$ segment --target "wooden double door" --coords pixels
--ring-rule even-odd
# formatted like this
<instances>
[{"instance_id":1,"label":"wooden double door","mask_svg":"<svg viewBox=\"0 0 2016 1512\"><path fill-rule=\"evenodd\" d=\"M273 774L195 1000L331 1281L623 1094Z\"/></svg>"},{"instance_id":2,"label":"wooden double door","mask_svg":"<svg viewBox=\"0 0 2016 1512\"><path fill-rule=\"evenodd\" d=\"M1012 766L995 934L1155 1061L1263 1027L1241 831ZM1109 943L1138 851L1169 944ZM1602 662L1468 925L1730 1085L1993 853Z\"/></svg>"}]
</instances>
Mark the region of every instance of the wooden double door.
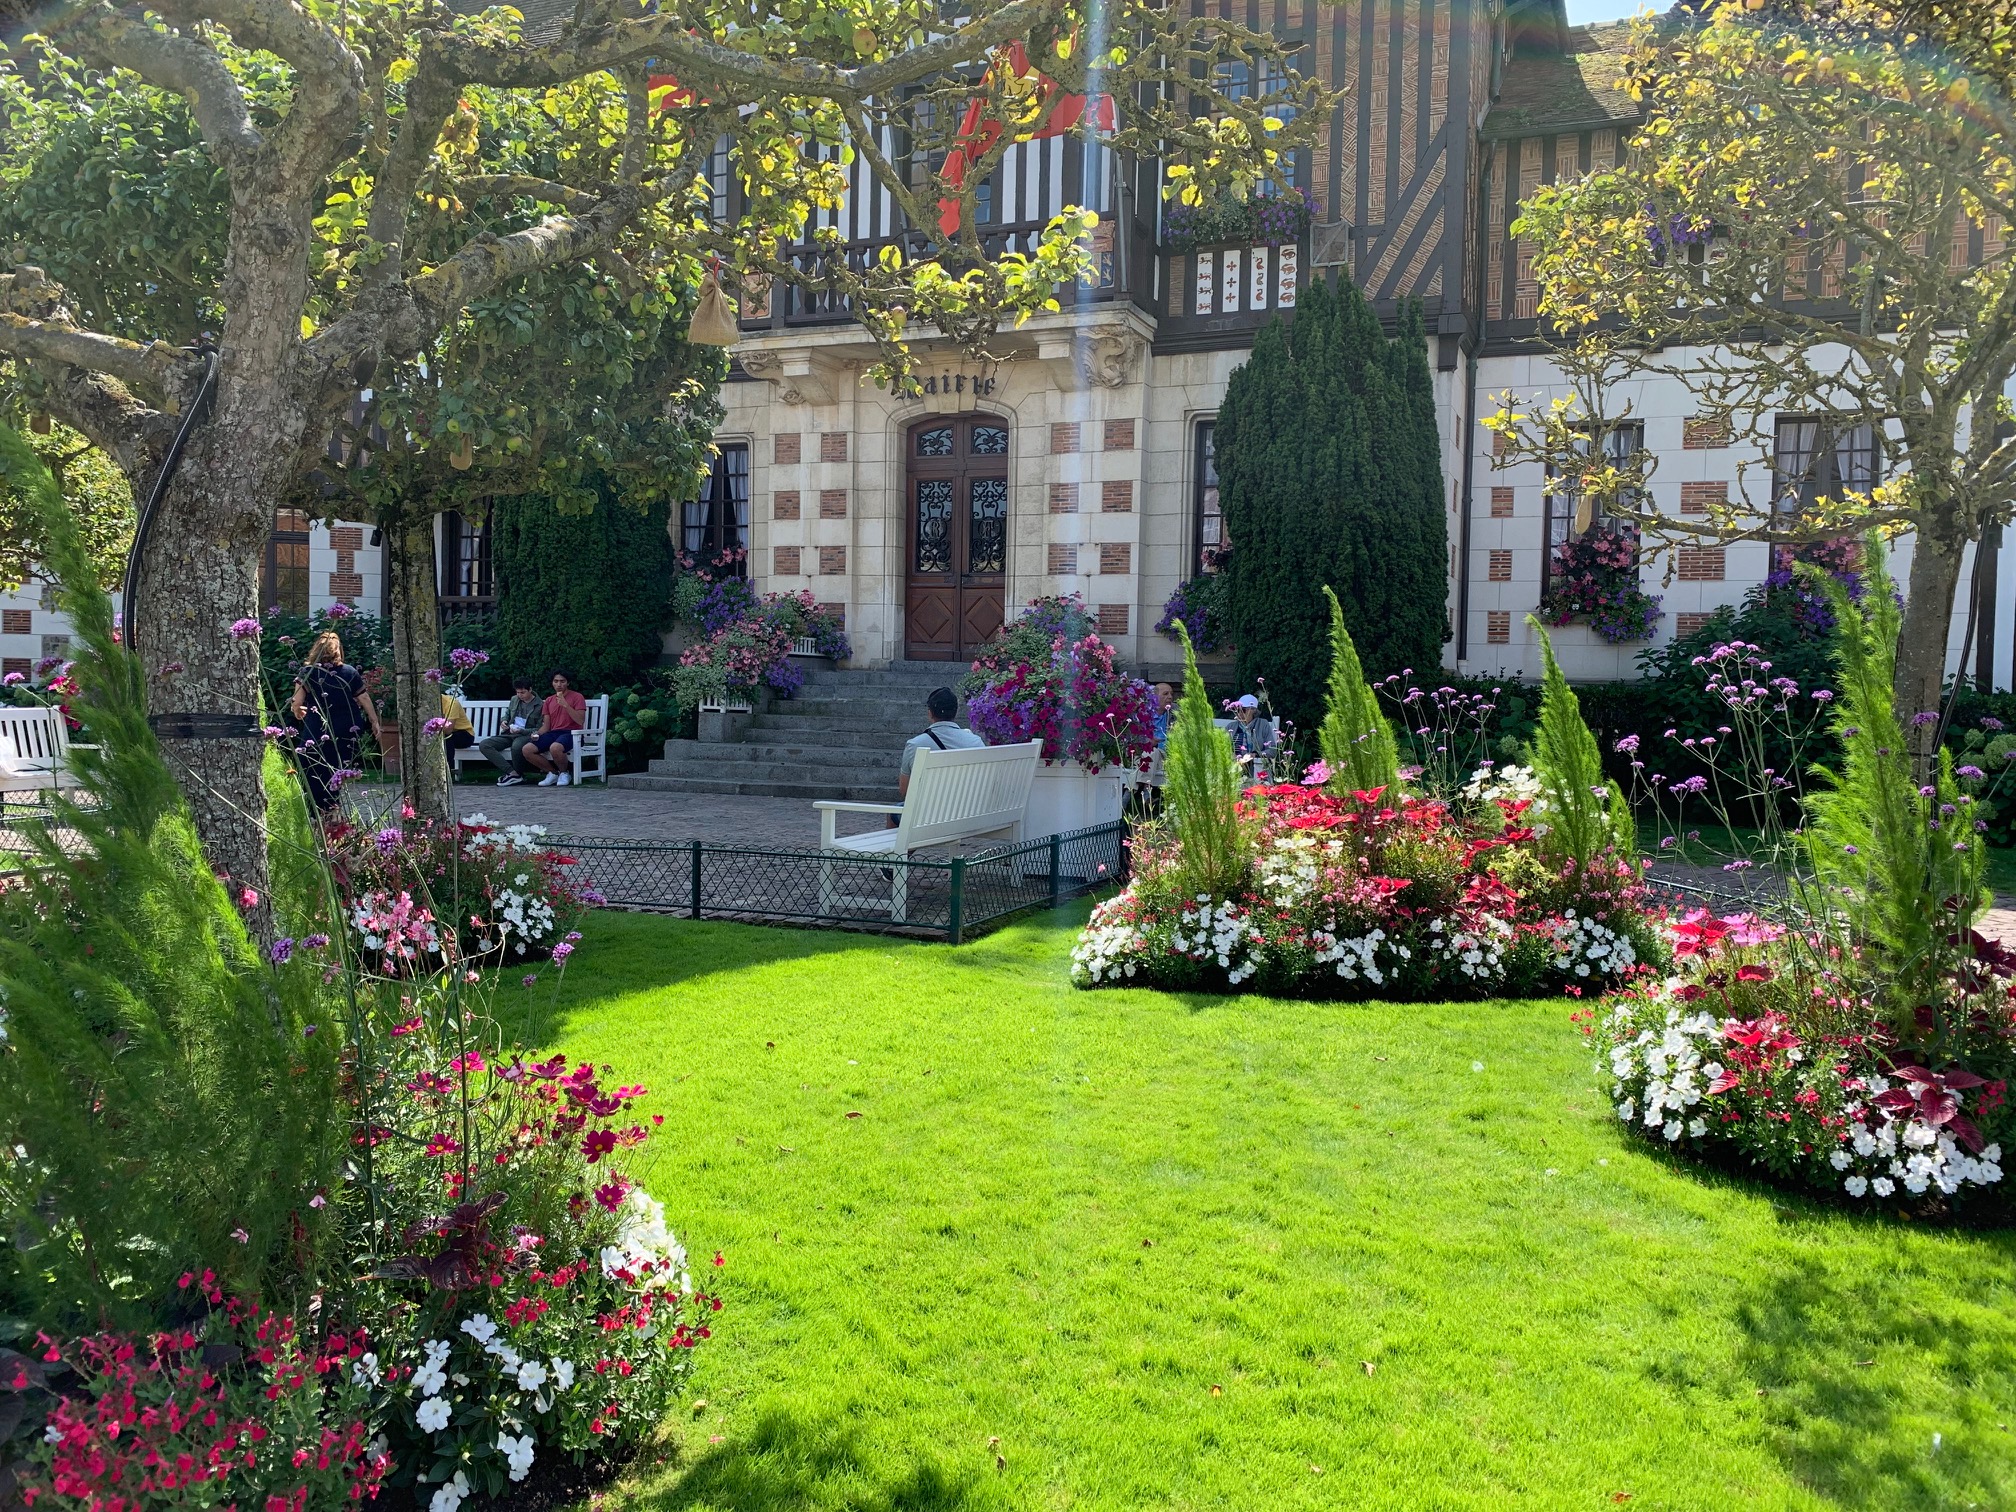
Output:
<instances>
[{"instance_id":1,"label":"wooden double door","mask_svg":"<svg viewBox=\"0 0 2016 1512\"><path fill-rule=\"evenodd\" d=\"M905 655L912 660L969 660L1003 628L1009 509L1009 432L1005 423L985 416L938 417L911 426L906 436L907 579L905 601Z\"/></svg>"}]
</instances>

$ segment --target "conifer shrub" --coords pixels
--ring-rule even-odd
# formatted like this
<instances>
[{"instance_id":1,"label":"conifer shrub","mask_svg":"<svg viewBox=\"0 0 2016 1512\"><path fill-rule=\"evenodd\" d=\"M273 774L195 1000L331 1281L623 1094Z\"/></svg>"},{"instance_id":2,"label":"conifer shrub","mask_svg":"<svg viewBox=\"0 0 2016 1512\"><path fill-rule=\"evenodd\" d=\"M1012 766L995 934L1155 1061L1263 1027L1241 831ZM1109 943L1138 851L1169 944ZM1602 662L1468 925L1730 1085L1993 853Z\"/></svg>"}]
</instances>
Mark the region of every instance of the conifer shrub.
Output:
<instances>
[{"instance_id":1,"label":"conifer shrub","mask_svg":"<svg viewBox=\"0 0 2016 1512\"><path fill-rule=\"evenodd\" d=\"M1377 788L1398 789L1399 776L1397 746L1390 725L1379 708L1377 697L1364 676L1356 648L1335 593L1325 584L1323 592L1330 609L1332 661L1325 716L1318 737L1331 791L1340 793Z\"/></svg>"},{"instance_id":2,"label":"conifer shrub","mask_svg":"<svg viewBox=\"0 0 2016 1512\"><path fill-rule=\"evenodd\" d=\"M1223 566L1226 624L1244 684L1263 679L1280 713L1301 727L1320 720L1327 674L1323 585L1333 586L1371 677L1438 663L1446 629L1446 523L1431 379L1419 311L1410 306L1391 341L1359 292L1347 282L1334 294L1320 282L1309 290L1290 321L1278 318L1259 333L1250 357L1232 376L1216 424L1214 449L1230 551Z\"/></svg>"},{"instance_id":3,"label":"conifer shrub","mask_svg":"<svg viewBox=\"0 0 2016 1512\"><path fill-rule=\"evenodd\" d=\"M1181 857L1180 872L1185 888L1217 898L1238 886L1247 871L1248 857L1237 806L1243 779L1228 735L1215 724L1211 705L1186 629L1176 626L1185 657L1184 687L1168 736L1164 800Z\"/></svg>"},{"instance_id":4,"label":"conifer shrub","mask_svg":"<svg viewBox=\"0 0 2016 1512\"><path fill-rule=\"evenodd\" d=\"M1635 826L1622 786L1606 777L1598 744L1581 714L1579 703L1555 657L1546 630L1530 615L1528 621L1539 640L1543 659L1543 681L1539 717L1532 744L1532 770L1539 783L1544 827L1541 852L1555 861L1587 870L1606 854L1627 860L1636 852Z\"/></svg>"}]
</instances>

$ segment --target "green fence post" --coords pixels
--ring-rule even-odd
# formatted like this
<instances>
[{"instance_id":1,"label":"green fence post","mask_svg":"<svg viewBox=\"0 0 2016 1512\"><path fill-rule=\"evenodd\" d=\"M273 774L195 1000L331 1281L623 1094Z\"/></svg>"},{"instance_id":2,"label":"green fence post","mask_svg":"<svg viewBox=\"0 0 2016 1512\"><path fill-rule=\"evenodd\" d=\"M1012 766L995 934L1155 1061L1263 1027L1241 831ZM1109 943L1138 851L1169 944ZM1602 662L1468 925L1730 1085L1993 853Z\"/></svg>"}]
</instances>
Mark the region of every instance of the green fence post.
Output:
<instances>
[{"instance_id":1,"label":"green fence post","mask_svg":"<svg viewBox=\"0 0 2016 1512\"><path fill-rule=\"evenodd\" d=\"M1062 896L1061 859L1061 834L1053 833L1049 838L1049 871L1050 905L1053 909L1060 904Z\"/></svg>"},{"instance_id":2,"label":"green fence post","mask_svg":"<svg viewBox=\"0 0 2016 1512\"><path fill-rule=\"evenodd\" d=\"M691 868L690 873L691 895L691 917L696 920L702 918L703 874L702 870L703 852L702 842L696 839L691 842Z\"/></svg>"},{"instance_id":3,"label":"green fence post","mask_svg":"<svg viewBox=\"0 0 2016 1512\"><path fill-rule=\"evenodd\" d=\"M948 942L954 945L962 943L963 888L966 864L964 857L955 857L950 863L950 895L947 930Z\"/></svg>"}]
</instances>

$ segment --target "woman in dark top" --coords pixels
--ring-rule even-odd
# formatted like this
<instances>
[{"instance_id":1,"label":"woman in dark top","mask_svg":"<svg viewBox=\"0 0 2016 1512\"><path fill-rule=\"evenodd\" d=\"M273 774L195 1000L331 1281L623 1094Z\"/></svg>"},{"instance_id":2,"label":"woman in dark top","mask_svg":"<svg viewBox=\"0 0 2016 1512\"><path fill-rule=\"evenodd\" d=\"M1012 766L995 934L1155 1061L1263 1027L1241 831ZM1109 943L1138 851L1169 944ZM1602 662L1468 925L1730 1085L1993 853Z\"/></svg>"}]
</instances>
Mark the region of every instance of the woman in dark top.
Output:
<instances>
[{"instance_id":1,"label":"woman in dark top","mask_svg":"<svg viewBox=\"0 0 2016 1512\"><path fill-rule=\"evenodd\" d=\"M365 690L360 671L344 663L340 637L327 630L316 637L297 682L291 706L299 734L301 766L317 814L326 814L338 803L333 773L354 768L360 732L367 723L377 737L381 727L376 709Z\"/></svg>"}]
</instances>

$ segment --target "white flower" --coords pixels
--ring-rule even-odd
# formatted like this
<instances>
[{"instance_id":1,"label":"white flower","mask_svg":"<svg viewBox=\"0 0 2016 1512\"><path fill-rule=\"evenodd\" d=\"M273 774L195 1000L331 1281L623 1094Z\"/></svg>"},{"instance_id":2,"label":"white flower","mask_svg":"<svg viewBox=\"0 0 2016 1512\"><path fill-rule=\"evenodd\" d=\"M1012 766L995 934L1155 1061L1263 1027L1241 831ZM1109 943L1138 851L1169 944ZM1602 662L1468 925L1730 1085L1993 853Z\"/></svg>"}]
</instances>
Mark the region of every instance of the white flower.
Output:
<instances>
[{"instance_id":1,"label":"white flower","mask_svg":"<svg viewBox=\"0 0 2016 1512\"><path fill-rule=\"evenodd\" d=\"M438 1433L449 1424L452 1409L447 1399L438 1395L430 1395L422 1402L416 1414L416 1421L419 1427L427 1432Z\"/></svg>"},{"instance_id":2,"label":"white flower","mask_svg":"<svg viewBox=\"0 0 2016 1512\"><path fill-rule=\"evenodd\" d=\"M500 1434L497 1440L497 1449L506 1458L509 1468L509 1479L515 1482L524 1481L534 1460L534 1438L528 1433L515 1439L506 1434Z\"/></svg>"},{"instance_id":3,"label":"white flower","mask_svg":"<svg viewBox=\"0 0 2016 1512\"><path fill-rule=\"evenodd\" d=\"M527 1360L519 1367L516 1378L519 1388L526 1391L535 1391L545 1384L548 1374L546 1367L536 1360Z\"/></svg>"},{"instance_id":4,"label":"white flower","mask_svg":"<svg viewBox=\"0 0 2016 1512\"><path fill-rule=\"evenodd\" d=\"M360 1385L375 1385L379 1383L381 1376L378 1357L375 1353L367 1352L353 1363L353 1381Z\"/></svg>"},{"instance_id":5,"label":"white flower","mask_svg":"<svg viewBox=\"0 0 2016 1512\"><path fill-rule=\"evenodd\" d=\"M1845 1188L1849 1195L1859 1198L1865 1195L1869 1186L1867 1179L1859 1175L1855 1175L1847 1178L1844 1183Z\"/></svg>"},{"instance_id":6,"label":"white flower","mask_svg":"<svg viewBox=\"0 0 2016 1512\"><path fill-rule=\"evenodd\" d=\"M1707 1126L1704 1119L1696 1118L1688 1124L1687 1131L1690 1137L1701 1138L1706 1134Z\"/></svg>"},{"instance_id":7,"label":"white flower","mask_svg":"<svg viewBox=\"0 0 2016 1512\"><path fill-rule=\"evenodd\" d=\"M1872 1183L1873 1190L1878 1197L1888 1197L1894 1190L1894 1184L1889 1178L1879 1176Z\"/></svg>"},{"instance_id":8,"label":"white flower","mask_svg":"<svg viewBox=\"0 0 2016 1512\"><path fill-rule=\"evenodd\" d=\"M417 1368L412 1378L413 1387L425 1397L433 1397L444 1389L447 1380L446 1373L439 1361L430 1358L425 1364Z\"/></svg>"},{"instance_id":9,"label":"white flower","mask_svg":"<svg viewBox=\"0 0 2016 1512\"><path fill-rule=\"evenodd\" d=\"M551 1362L552 1373L558 1390L563 1392L571 1389L575 1375L575 1367L572 1361L564 1359L556 1359Z\"/></svg>"},{"instance_id":10,"label":"white flower","mask_svg":"<svg viewBox=\"0 0 2016 1512\"><path fill-rule=\"evenodd\" d=\"M486 1344L497 1332L496 1324L488 1318L487 1314L479 1313L461 1323L460 1330L480 1344Z\"/></svg>"},{"instance_id":11,"label":"white flower","mask_svg":"<svg viewBox=\"0 0 2016 1512\"><path fill-rule=\"evenodd\" d=\"M465 1472L458 1470L452 1480L442 1485L434 1494L429 1504L430 1512L455 1512L470 1490Z\"/></svg>"},{"instance_id":12,"label":"white flower","mask_svg":"<svg viewBox=\"0 0 2016 1512\"><path fill-rule=\"evenodd\" d=\"M58 1444L64 1441L64 1432L57 1424L51 1423L45 1427L44 1440L47 1444Z\"/></svg>"},{"instance_id":13,"label":"white flower","mask_svg":"<svg viewBox=\"0 0 2016 1512\"><path fill-rule=\"evenodd\" d=\"M1829 1155L1829 1162L1836 1171L1846 1170L1851 1163L1851 1157L1847 1151L1838 1148Z\"/></svg>"}]
</instances>

